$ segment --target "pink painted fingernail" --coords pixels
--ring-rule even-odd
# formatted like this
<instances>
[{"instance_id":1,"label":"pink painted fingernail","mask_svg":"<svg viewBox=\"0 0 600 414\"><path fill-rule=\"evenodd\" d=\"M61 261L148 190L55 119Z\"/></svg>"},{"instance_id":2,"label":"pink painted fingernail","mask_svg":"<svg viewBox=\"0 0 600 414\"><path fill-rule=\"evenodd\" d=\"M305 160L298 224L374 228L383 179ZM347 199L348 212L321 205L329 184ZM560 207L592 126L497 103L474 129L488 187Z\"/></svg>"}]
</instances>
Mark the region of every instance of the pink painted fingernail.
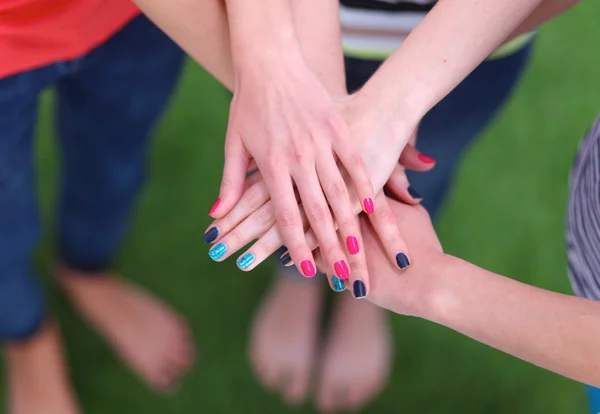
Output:
<instances>
[{"instance_id":1,"label":"pink painted fingernail","mask_svg":"<svg viewBox=\"0 0 600 414\"><path fill-rule=\"evenodd\" d=\"M373 214L374 212L374 204L372 199L370 198L365 198L364 201L364 211L368 214Z\"/></svg>"},{"instance_id":2,"label":"pink painted fingernail","mask_svg":"<svg viewBox=\"0 0 600 414\"><path fill-rule=\"evenodd\" d=\"M336 273L336 274L340 279L344 280L348 279L349 275L349 269L345 261L344 260L340 260L334 264L334 269Z\"/></svg>"},{"instance_id":3,"label":"pink painted fingernail","mask_svg":"<svg viewBox=\"0 0 600 414\"><path fill-rule=\"evenodd\" d=\"M220 204L221 200L222 199L218 198L211 208L208 214L210 216L214 213Z\"/></svg>"},{"instance_id":4,"label":"pink painted fingernail","mask_svg":"<svg viewBox=\"0 0 600 414\"><path fill-rule=\"evenodd\" d=\"M358 254L360 250L359 248L359 244L357 238L353 236L349 236L346 240L346 244L348 252L352 255L354 255Z\"/></svg>"},{"instance_id":5,"label":"pink painted fingernail","mask_svg":"<svg viewBox=\"0 0 600 414\"><path fill-rule=\"evenodd\" d=\"M437 161L433 158L423 154L419 154L417 157L418 159L424 163L428 164L432 164L436 162Z\"/></svg>"},{"instance_id":6,"label":"pink painted fingernail","mask_svg":"<svg viewBox=\"0 0 600 414\"><path fill-rule=\"evenodd\" d=\"M316 272L316 270L311 260L306 260L302 262L301 263L301 267L303 274L307 277L311 277L315 276Z\"/></svg>"}]
</instances>

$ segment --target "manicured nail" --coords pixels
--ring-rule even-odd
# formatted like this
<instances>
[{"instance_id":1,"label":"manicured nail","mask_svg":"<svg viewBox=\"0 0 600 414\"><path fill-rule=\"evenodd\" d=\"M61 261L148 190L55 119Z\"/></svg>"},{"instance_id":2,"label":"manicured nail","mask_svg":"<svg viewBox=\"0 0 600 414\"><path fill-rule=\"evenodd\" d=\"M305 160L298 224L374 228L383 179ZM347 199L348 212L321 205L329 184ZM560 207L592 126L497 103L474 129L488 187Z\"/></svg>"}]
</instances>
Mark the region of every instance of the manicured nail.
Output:
<instances>
[{"instance_id":1,"label":"manicured nail","mask_svg":"<svg viewBox=\"0 0 600 414\"><path fill-rule=\"evenodd\" d=\"M285 266L291 262L291 257L289 253L287 253L281 257L280 258L279 260L281 265L284 266Z\"/></svg>"},{"instance_id":2,"label":"manicured nail","mask_svg":"<svg viewBox=\"0 0 600 414\"><path fill-rule=\"evenodd\" d=\"M407 190L410 196L414 199L422 199L421 195L415 190L414 189L413 187L409 186Z\"/></svg>"},{"instance_id":3,"label":"manicured nail","mask_svg":"<svg viewBox=\"0 0 600 414\"><path fill-rule=\"evenodd\" d=\"M334 269L336 274L339 278L343 280L348 279L349 275L349 269L345 261L344 260L340 260L334 264Z\"/></svg>"},{"instance_id":4,"label":"manicured nail","mask_svg":"<svg viewBox=\"0 0 600 414\"><path fill-rule=\"evenodd\" d=\"M372 199L370 198L365 198L364 201L364 211L368 214L373 214L374 212L374 204Z\"/></svg>"},{"instance_id":5,"label":"manicured nail","mask_svg":"<svg viewBox=\"0 0 600 414\"><path fill-rule=\"evenodd\" d=\"M336 292L340 292L345 290L345 284L343 280L335 276L332 276L332 280L333 290Z\"/></svg>"},{"instance_id":6,"label":"manicured nail","mask_svg":"<svg viewBox=\"0 0 600 414\"><path fill-rule=\"evenodd\" d=\"M349 236L346 240L346 244L348 252L352 255L355 255L359 253L359 244L357 238L353 236Z\"/></svg>"},{"instance_id":7,"label":"manicured nail","mask_svg":"<svg viewBox=\"0 0 600 414\"><path fill-rule=\"evenodd\" d=\"M255 260L255 258L254 254L250 253L246 253L241 257L237 260L237 263L240 268L240 269L244 270L250 266Z\"/></svg>"},{"instance_id":8,"label":"manicured nail","mask_svg":"<svg viewBox=\"0 0 600 414\"><path fill-rule=\"evenodd\" d=\"M220 204L221 200L222 199L218 198L211 208L208 214L210 216L215 212Z\"/></svg>"},{"instance_id":9,"label":"manicured nail","mask_svg":"<svg viewBox=\"0 0 600 414\"><path fill-rule=\"evenodd\" d=\"M227 249L226 245L223 243L219 243L209 250L209 255L211 259L215 261L219 259L226 253Z\"/></svg>"},{"instance_id":10,"label":"manicured nail","mask_svg":"<svg viewBox=\"0 0 600 414\"><path fill-rule=\"evenodd\" d=\"M404 269L410 266L410 263L407 257L404 253L401 252L396 255L396 261L398 266L402 269Z\"/></svg>"},{"instance_id":11,"label":"manicured nail","mask_svg":"<svg viewBox=\"0 0 600 414\"><path fill-rule=\"evenodd\" d=\"M418 157L418 159L424 163L428 164L432 164L436 162L436 160L435 159L423 154L419 154Z\"/></svg>"},{"instance_id":12,"label":"manicured nail","mask_svg":"<svg viewBox=\"0 0 600 414\"><path fill-rule=\"evenodd\" d=\"M316 272L316 270L311 260L306 260L301 262L301 267L303 274L307 277L311 277L315 276Z\"/></svg>"},{"instance_id":13,"label":"manicured nail","mask_svg":"<svg viewBox=\"0 0 600 414\"><path fill-rule=\"evenodd\" d=\"M355 298L360 299L360 298L364 298L366 295L366 288L363 282L359 279L358 279L354 282L353 286L353 290Z\"/></svg>"},{"instance_id":14,"label":"manicured nail","mask_svg":"<svg viewBox=\"0 0 600 414\"><path fill-rule=\"evenodd\" d=\"M205 243L211 243L216 240L219 234L219 229L216 227L212 227L203 235L203 239Z\"/></svg>"}]
</instances>

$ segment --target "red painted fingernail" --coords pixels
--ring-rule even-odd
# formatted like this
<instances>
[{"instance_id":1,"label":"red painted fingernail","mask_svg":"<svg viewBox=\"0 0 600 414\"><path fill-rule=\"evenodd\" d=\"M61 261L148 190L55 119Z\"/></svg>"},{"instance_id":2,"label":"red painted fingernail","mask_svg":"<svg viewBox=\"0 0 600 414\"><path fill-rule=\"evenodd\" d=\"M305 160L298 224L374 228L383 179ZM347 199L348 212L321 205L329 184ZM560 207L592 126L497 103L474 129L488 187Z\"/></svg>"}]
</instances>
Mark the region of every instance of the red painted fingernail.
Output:
<instances>
[{"instance_id":1,"label":"red painted fingernail","mask_svg":"<svg viewBox=\"0 0 600 414\"><path fill-rule=\"evenodd\" d=\"M340 279L344 280L348 279L349 275L349 269L345 261L344 260L340 260L334 264L334 269L336 273L336 274Z\"/></svg>"},{"instance_id":2,"label":"red painted fingernail","mask_svg":"<svg viewBox=\"0 0 600 414\"><path fill-rule=\"evenodd\" d=\"M435 159L423 154L419 154L418 157L419 160L427 164L432 164L436 162L436 160Z\"/></svg>"},{"instance_id":3,"label":"red painted fingernail","mask_svg":"<svg viewBox=\"0 0 600 414\"><path fill-rule=\"evenodd\" d=\"M210 216L214 213L220 204L221 200L222 199L218 198L211 208L208 214Z\"/></svg>"},{"instance_id":4,"label":"red painted fingernail","mask_svg":"<svg viewBox=\"0 0 600 414\"><path fill-rule=\"evenodd\" d=\"M312 277L316 274L316 270L313 264L310 260L306 260L302 262L301 263L301 268L304 275L304 276L308 277Z\"/></svg>"},{"instance_id":5,"label":"red painted fingernail","mask_svg":"<svg viewBox=\"0 0 600 414\"><path fill-rule=\"evenodd\" d=\"M374 204L372 199L370 198L365 198L364 201L364 211L368 214L373 214L374 212Z\"/></svg>"},{"instance_id":6,"label":"red painted fingernail","mask_svg":"<svg viewBox=\"0 0 600 414\"><path fill-rule=\"evenodd\" d=\"M349 236L346 240L346 244L348 252L352 255L358 254L360 249L359 248L359 244L357 238L353 236Z\"/></svg>"}]
</instances>

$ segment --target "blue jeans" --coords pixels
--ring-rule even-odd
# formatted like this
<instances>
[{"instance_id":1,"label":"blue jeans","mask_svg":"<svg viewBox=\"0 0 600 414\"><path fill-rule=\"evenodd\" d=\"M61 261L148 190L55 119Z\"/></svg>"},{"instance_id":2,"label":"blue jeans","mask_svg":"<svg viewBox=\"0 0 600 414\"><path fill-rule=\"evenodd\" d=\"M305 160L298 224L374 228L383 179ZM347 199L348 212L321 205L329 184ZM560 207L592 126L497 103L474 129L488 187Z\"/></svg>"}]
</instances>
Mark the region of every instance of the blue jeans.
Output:
<instances>
[{"instance_id":1,"label":"blue jeans","mask_svg":"<svg viewBox=\"0 0 600 414\"><path fill-rule=\"evenodd\" d=\"M36 194L33 135L40 93L51 85L57 88L56 116L57 135L62 156L61 179L57 222L59 257L68 265L87 272L95 272L106 268L110 263L124 235L129 216L144 179L146 158L150 134L170 98L181 70L184 57L183 52L146 18L140 15L103 44L82 57L69 61L60 61L44 67L0 79L0 340L16 340L29 337L36 332L46 317L45 302L30 260L41 235Z\"/></svg>"}]
</instances>

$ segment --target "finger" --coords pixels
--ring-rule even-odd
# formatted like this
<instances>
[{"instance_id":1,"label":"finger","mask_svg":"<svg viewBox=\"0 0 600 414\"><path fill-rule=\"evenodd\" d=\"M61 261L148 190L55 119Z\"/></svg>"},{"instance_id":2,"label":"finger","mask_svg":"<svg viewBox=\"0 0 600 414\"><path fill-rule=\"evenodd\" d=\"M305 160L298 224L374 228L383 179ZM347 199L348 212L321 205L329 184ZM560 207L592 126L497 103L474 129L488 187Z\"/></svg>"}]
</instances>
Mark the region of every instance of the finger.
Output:
<instances>
[{"instance_id":1,"label":"finger","mask_svg":"<svg viewBox=\"0 0 600 414\"><path fill-rule=\"evenodd\" d=\"M265 234L275 223L275 218L272 203L267 203L261 207L240 223L232 230L220 238L216 244L209 250L209 256L215 261L221 262L245 246L249 243ZM255 257L251 256L246 256L238 260L238 266L243 270L249 267L255 261Z\"/></svg>"},{"instance_id":2,"label":"finger","mask_svg":"<svg viewBox=\"0 0 600 414\"><path fill-rule=\"evenodd\" d=\"M390 191L398 200L407 204L415 205L420 203L422 199L419 193L410 186L405 170L401 165L397 165L391 175L386 185L386 189Z\"/></svg>"},{"instance_id":3,"label":"finger","mask_svg":"<svg viewBox=\"0 0 600 414\"><path fill-rule=\"evenodd\" d=\"M303 207L309 223L315 234L324 255L329 264L334 270L337 276L343 279L347 279L350 274L350 269L346 261L346 256L340 244L328 204L324 195L321 189L321 184L318 178L315 170L311 173L307 173L294 177Z\"/></svg>"},{"instance_id":4,"label":"finger","mask_svg":"<svg viewBox=\"0 0 600 414\"><path fill-rule=\"evenodd\" d=\"M334 132L338 138L334 145L334 151L345 168L353 183L358 197L364 210L368 214L373 214L375 210L375 203L374 205L375 194L373 188L366 166L360 153L357 151L349 138L349 134L347 127L343 121L333 125Z\"/></svg>"},{"instance_id":5,"label":"finger","mask_svg":"<svg viewBox=\"0 0 600 414\"><path fill-rule=\"evenodd\" d=\"M436 160L419 152L416 148L410 145L407 145L402 152L399 161L399 163L407 169L424 172L435 168Z\"/></svg>"},{"instance_id":6,"label":"finger","mask_svg":"<svg viewBox=\"0 0 600 414\"><path fill-rule=\"evenodd\" d=\"M267 203L270 197L268 189L265 182L262 180L245 190L239 201L228 214L221 218L214 221L207 230L203 238L205 242L210 243L216 242L233 230L244 220L255 213ZM275 218L273 214L267 217L268 210L262 210L261 218L264 224L263 233L275 222ZM267 218L271 218L272 222L268 222ZM272 204L271 206L271 214L272 212Z\"/></svg>"},{"instance_id":7,"label":"finger","mask_svg":"<svg viewBox=\"0 0 600 414\"><path fill-rule=\"evenodd\" d=\"M225 160L222 180L220 190L219 197L210 210L209 215L214 218L219 218L224 216L238 201L242 194L243 188L251 158L244 147L240 137L233 133L227 137L225 147Z\"/></svg>"},{"instance_id":8,"label":"finger","mask_svg":"<svg viewBox=\"0 0 600 414\"><path fill-rule=\"evenodd\" d=\"M349 197L349 193L339 168L332 157L328 154L323 153L324 156L318 157L317 172L321 183L325 191L326 198L333 213L339 234L343 241L342 245L346 247L346 255L349 259L358 254L362 243L361 234L358 220ZM344 272L345 262L343 263L336 263L334 270L338 278L345 279L349 278L349 272ZM358 263L355 257L352 263ZM365 266L366 262L361 265Z\"/></svg>"},{"instance_id":9,"label":"finger","mask_svg":"<svg viewBox=\"0 0 600 414\"><path fill-rule=\"evenodd\" d=\"M305 277L312 277L316 274L316 270L311 250L307 244L304 235L304 227L300 210L294 191L290 174L270 169L267 175L263 170L263 175L270 192L276 219L277 225L283 244L287 246L293 260L299 264L298 269Z\"/></svg>"},{"instance_id":10,"label":"finger","mask_svg":"<svg viewBox=\"0 0 600 414\"><path fill-rule=\"evenodd\" d=\"M346 282L334 275L325 258L320 248L317 248L313 253L318 270L326 276L328 282L331 289L336 292L341 292L345 290L346 286Z\"/></svg>"},{"instance_id":11,"label":"finger","mask_svg":"<svg viewBox=\"0 0 600 414\"><path fill-rule=\"evenodd\" d=\"M389 205L383 192L377 195L378 210L375 214L369 217L371 223L379 239L391 262L397 267L401 269L405 269L410 265L410 261L406 244L400 234L396 219Z\"/></svg>"}]
</instances>

